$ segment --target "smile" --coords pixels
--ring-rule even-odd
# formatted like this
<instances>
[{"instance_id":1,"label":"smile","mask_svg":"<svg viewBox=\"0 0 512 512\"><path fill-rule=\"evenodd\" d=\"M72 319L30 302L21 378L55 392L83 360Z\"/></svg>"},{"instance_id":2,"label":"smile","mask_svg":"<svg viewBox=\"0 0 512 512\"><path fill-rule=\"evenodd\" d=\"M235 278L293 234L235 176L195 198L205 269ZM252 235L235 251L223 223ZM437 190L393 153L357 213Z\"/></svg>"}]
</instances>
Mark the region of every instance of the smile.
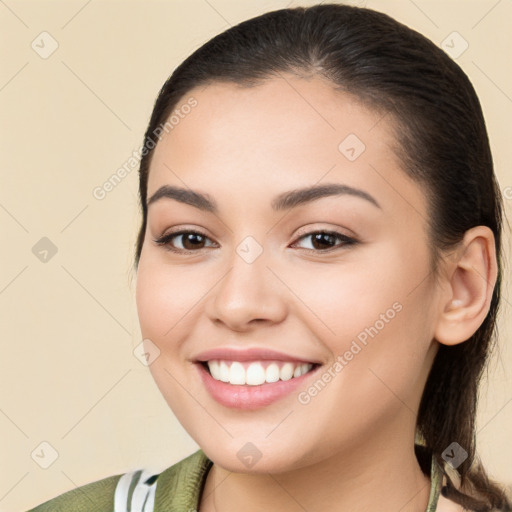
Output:
<instances>
[{"instance_id":1,"label":"smile","mask_svg":"<svg viewBox=\"0 0 512 512\"><path fill-rule=\"evenodd\" d=\"M291 358L281 353L259 350L251 351L215 350L204 354L195 362L203 384L209 395L218 403L229 408L252 410L267 406L290 395L300 387L305 386L305 381L315 374L322 365L316 362L308 362L295 357Z\"/></svg>"},{"instance_id":2,"label":"smile","mask_svg":"<svg viewBox=\"0 0 512 512\"><path fill-rule=\"evenodd\" d=\"M245 362L226 360L212 360L207 362L207 366L211 376L216 380L234 385L246 385L255 386L267 383L274 383L280 381L287 381L293 378L296 378L309 372L313 367L313 363L304 363L276 361L261 361Z\"/></svg>"}]
</instances>

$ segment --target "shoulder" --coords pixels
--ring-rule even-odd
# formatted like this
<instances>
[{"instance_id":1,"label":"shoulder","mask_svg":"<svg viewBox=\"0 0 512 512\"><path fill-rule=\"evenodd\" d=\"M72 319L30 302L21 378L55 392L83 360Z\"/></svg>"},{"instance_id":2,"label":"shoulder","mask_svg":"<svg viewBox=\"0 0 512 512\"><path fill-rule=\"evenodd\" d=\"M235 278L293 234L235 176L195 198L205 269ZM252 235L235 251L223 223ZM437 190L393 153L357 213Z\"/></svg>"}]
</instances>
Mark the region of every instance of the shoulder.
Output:
<instances>
[{"instance_id":1,"label":"shoulder","mask_svg":"<svg viewBox=\"0 0 512 512\"><path fill-rule=\"evenodd\" d=\"M207 474L213 463L200 448L199 450L185 458L163 471L158 477L156 481L157 482L154 506L154 512L162 512L170 510L197 510L199 505L200 496L205 484Z\"/></svg>"},{"instance_id":2,"label":"shoulder","mask_svg":"<svg viewBox=\"0 0 512 512\"><path fill-rule=\"evenodd\" d=\"M116 487L118 482L123 475L118 475L110 476L76 488L62 494L39 505L26 512L112 512L113 508L113 499Z\"/></svg>"},{"instance_id":3,"label":"shoulder","mask_svg":"<svg viewBox=\"0 0 512 512\"><path fill-rule=\"evenodd\" d=\"M62 494L34 507L26 512L111 512L167 510L177 505L180 511L182 503L192 504L183 510L193 509L203 485L206 474L212 463L200 449L196 452L159 473L152 473L144 469L138 469L126 473L110 476L76 488Z\"/></svg>"}]
</instances>

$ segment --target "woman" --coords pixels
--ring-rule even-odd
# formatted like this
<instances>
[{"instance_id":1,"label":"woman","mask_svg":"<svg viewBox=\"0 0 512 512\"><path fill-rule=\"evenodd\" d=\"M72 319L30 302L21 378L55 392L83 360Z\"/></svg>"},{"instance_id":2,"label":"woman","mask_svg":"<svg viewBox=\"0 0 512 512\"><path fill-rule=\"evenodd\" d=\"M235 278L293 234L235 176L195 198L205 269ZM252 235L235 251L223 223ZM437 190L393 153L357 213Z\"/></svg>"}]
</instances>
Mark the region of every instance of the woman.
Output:
<instances>
[{"instance_id":1,"label":"woman","mask_svg":"<svg viewBox=\"0 0 512 512\"><path fill-rule=\"evenodd\" d=\"M140 470L96 481L36 507L33 512L52 510L198 510L202 512L241 510L388 510L392 511L511 510L511 502L499 485L489 480L477 457L474 443L477 388L491 343L499 301L501 274L501 198L495 176L482 112L473 87L458 65L426 38L378 11L325 3L309 8L281 9L241 23L212 39L187 58L165 83L157 99L145 137L140 170L140 197L143 216L136 251L138 313L151 373L175 415L202 449L156 476Z\"/></svg>"}]
</instances>

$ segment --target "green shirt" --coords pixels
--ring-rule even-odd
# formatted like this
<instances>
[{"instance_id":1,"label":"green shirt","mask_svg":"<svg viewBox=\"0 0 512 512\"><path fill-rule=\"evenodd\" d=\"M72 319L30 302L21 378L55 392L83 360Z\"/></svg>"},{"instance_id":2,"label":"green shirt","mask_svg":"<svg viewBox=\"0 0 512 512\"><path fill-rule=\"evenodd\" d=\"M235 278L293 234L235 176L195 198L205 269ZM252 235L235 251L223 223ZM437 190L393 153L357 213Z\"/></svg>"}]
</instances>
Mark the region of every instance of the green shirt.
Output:
<instances>
[{"instance_id":1,"label":"green shirt","mask_svg":"<svg viewBox=\"0 0 512 512\"><path fill-rule=\"evenodd\" d=\"M199 450L158 474L150 478L154 491L154 505L153 512L186 512L197 511L208 471L212 465L212 461L208 459L202 450ZM105 478L71 490L35 507L27 512L114 512L114 497L117 485L123 474ZM441 470L433 457L431 465L431 486L429 500L426 512L435 512L443 480ZM130 501L135 483L129 487L128 496ZM142 508L138 510L151 510L151 508ZM124 503L124 510L130 510Z\"/></svg>"}]
</instances>

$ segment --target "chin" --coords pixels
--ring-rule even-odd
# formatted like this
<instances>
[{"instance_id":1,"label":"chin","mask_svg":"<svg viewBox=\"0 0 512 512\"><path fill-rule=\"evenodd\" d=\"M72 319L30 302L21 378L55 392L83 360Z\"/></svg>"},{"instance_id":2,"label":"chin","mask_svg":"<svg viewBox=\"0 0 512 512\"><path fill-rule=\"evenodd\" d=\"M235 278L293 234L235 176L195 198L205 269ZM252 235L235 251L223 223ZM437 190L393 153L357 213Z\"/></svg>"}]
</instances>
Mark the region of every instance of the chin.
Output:
<instances>
[{"instance_id":1,"label":"chin","mask_svg":"<svg viewBox=\"0 0 512 512\"><path fill-rule=\"evenodd\" d=\"M254 474L274 474L286 472L307 466L317 461L305 453L297 453L296 447L283 447L279 440L280 447L267 440L251 442L245 436L243 441L236 437L225 444L198 443L207 457L220 467L231 472ZM294 446L302 446L298 439Z\"/></svg>"}]
</instances>

